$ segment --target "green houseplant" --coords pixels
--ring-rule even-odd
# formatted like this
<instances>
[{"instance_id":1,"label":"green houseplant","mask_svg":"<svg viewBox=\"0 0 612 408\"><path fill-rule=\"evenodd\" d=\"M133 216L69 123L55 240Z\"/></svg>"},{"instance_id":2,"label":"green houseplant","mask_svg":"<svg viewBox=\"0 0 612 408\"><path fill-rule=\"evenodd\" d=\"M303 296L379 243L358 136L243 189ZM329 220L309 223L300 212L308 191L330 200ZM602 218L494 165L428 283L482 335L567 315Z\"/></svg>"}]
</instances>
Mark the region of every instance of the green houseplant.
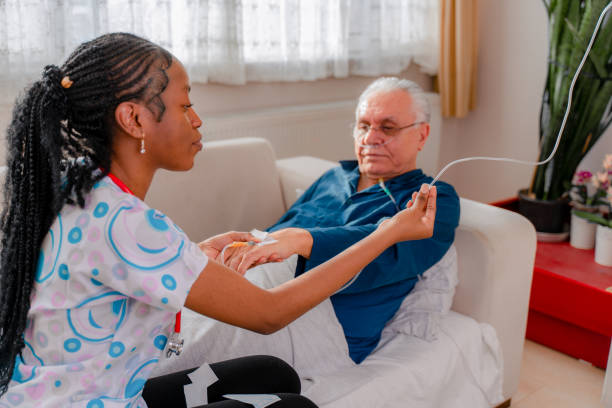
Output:
<instances>
[{"instance_id":1,"label":"green houseplant","mask_svg":"<svg viewBox=\"0 0 612 408\"><path fill-rule=\"evenodd\" d=\"M536 168L529 190L521 192L520 196L535 201L553 202L561 200L562 205L578 165L610 124L612 119L612 20L608 14L603 21L591 50L574 87L572 104L568 119L556 154L551 161ZM542 0L548 12L549 28L549 52L547 77L543 94L540 115L539 144L540 148L539 161L546 159L552 151L565 114L570 84L587 47L600 14L608 4L608 0ZM540 226L535 222L538 231L559 232L563 224L551 227ZM533 215L521 211L533 221ZM551 210L546 209L548 217Z\"/></svg>"}]
</instances>

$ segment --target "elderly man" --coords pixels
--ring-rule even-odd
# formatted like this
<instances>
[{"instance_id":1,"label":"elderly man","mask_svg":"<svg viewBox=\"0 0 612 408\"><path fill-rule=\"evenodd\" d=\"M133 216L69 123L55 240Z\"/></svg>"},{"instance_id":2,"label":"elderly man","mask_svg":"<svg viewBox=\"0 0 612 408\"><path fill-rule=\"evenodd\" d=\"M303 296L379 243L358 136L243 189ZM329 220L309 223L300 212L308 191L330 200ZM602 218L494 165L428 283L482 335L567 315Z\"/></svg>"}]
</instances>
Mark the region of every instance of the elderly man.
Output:
<instances>
[{"instance_id":1,"label":"elderly man","mask_svg":"<svg viewBox=\"0 0 612 408\"><path fill-rule=\"evenodd\" d=\"M407 205L421 185L433 181L416 167L417 154L423 148L429 133L429 106L422 89L411 81L395 78L380 78L372 83L359 98L353 135L356 160L340 162L340 166L328 171L309 188L277 223L269 228L277 243L253 248L233 255L227 262L229 266L243 273L252 265L264 261L278 261L297 253L299 257L295 273L297 276L331 258L373 231L377 225ZM378 343L384 326L395 314L406 295L412 290L420 275L442 258L454 240L454 232L459 220L459 199L452 186L438 181L437 215L433 237L429 239L399 243L379 256L340 291L331 297L332 305L345 333L351 358L357 363L365 359Z\"/></svg>"}]
</instances>

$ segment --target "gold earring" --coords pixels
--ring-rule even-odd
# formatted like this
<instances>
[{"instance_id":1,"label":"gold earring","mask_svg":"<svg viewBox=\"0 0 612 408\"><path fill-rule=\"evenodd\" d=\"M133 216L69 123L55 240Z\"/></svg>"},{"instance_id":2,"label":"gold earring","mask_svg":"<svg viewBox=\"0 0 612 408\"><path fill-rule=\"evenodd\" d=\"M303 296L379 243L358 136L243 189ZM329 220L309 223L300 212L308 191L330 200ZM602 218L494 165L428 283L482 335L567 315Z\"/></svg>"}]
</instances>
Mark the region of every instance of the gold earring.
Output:
<instances>
[{"instance_id":1,"label":"gold earring","mask_svg":"<svg viewBox=\"0 0 612 408\"><path fill-rule=\"evenodd\" d=\"M146 152L145 146L144 133L143 136L141 139L140 150L140 154L145 154Z\"/></svg>"}]
</instances>

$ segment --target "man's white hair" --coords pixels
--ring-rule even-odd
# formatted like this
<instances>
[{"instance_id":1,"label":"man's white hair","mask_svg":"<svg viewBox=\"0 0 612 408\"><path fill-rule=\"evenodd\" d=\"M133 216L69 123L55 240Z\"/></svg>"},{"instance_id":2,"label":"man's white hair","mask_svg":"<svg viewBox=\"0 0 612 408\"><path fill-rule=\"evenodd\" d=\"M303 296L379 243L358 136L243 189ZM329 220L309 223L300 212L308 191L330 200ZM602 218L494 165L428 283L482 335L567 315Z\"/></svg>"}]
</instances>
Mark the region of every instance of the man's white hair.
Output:
<instances>
[{"instance_id":1,"label":"man's white hair","mask_svg":"<svg viewBox=\"0 0 612 408\"><path fill-rule=\"evenodd\" d=\"M417 84L410 80L393 77L381 77L372 82L362 93L359 98L356 110L356 119L358 119L358 112L361 105L372 95L376 93L386 93L398 90L402 90L406 92L411 96L413 103L413 109L417 112L417 117L416 121L430 122L430 106L424 90Z\"/></svg>"}]
</instances>

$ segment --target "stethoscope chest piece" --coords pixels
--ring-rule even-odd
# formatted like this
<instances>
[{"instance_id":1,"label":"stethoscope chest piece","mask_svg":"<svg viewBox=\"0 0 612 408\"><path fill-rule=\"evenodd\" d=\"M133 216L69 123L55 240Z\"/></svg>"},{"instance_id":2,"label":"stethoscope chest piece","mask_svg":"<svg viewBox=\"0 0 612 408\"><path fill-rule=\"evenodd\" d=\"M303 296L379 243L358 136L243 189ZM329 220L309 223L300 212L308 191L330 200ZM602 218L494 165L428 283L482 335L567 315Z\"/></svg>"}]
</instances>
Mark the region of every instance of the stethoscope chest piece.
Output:
<instances>
[{"instance_id":1,"label":"stethoscope chest piece","mask_svg":"<svg viewBox=\"0 0 612 408\"><path fill-rule=\"evenodd\" d=\"M171 335L168 341L168 346L166 354L166 357L169 358L174 354L178 357L181 353L183 348L184 343L184 339L179 335L181 334L176 332Z\"/></svg>"}]
</instances>

